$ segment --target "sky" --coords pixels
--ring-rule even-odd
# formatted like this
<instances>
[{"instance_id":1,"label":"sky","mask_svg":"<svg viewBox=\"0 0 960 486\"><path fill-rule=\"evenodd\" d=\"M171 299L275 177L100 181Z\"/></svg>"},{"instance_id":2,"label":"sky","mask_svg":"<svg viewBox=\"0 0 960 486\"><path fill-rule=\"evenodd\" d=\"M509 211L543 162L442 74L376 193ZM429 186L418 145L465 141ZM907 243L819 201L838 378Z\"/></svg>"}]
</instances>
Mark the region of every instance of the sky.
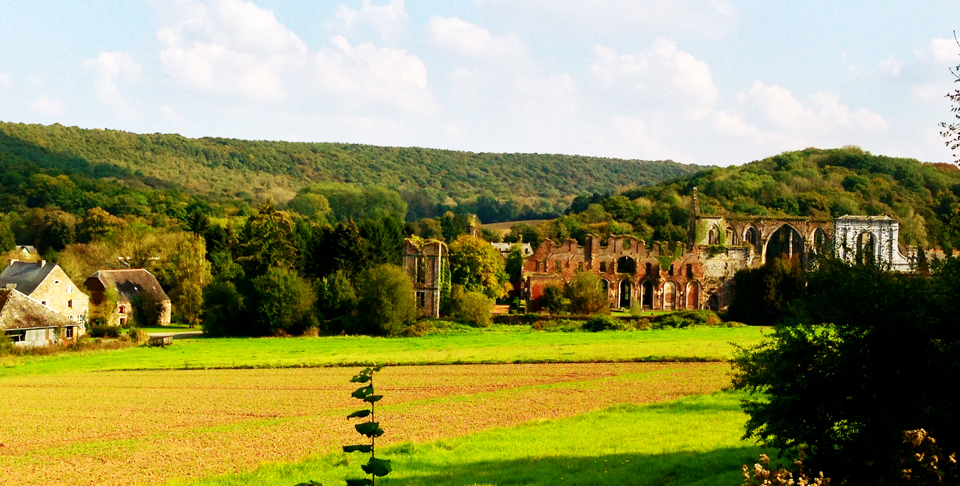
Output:
<instances>
[{"instance_id":1,"label":"sky","mask_svg":"<svg viewBox=\"0 0 960 486\"><path fill-rule=\"evenodd\" d=\"M472 0L449 1L357 0L84 0L0 0L0 120L97 128L262 140L359 143L475 151L558 153L716 165L741 164L791 150L857 145L873 153L941 163L953 160L939 134L939 122L953 120L946 94L957 87L949 68L960 65L960 50L952 34L960 25L960 2L941 0L900 1L638 0Z\"/></svg>"}]
</instances>

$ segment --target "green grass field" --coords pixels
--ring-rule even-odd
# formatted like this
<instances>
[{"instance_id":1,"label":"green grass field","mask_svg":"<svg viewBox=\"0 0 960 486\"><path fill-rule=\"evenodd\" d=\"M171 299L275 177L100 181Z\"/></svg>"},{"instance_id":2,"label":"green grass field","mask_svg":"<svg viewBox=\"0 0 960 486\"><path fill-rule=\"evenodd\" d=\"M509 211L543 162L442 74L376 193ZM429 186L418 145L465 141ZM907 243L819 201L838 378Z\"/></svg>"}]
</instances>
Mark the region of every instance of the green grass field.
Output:
<instances>
[{"instance_id":1,"label":"green grass field","mask_svg":"<svg viewBox=\"0 0 960 486\"><path fill-rule=\"evenodd\" d=\"M739 407L740 393L722 392L651 405L620 405L570 418L529 423L514 427L489 430L463 437L422 444L402 444L382 449L379 456L393 461L394 472L378 481L381 485L605 485L609 484L733 486L742 483L741 465L755 463L762 450L740 439L745 418ZM359 478L359 466L365 455L334 453L291 464L267 464L250 473L209 478L196 482L171 484L197 486L269 486L292 485L302 481L315 480L327 485L343 484L344 478ZM444 427L443 417L436 417L437 427ZM389 431L390 423L382 426Z\"/></svg>"},{"instance_id":2,"label":"green grass field","mask_svg":"<svg viewBox=\"0 0 960 486\"><path fill-rule=\"evenodd\" d=\"M625 332L571 333L533 331L529 326L494 326L487 328L414 338L330 337L271 339L183 339L166 348L138 347L105 352L65 353L49 356L0 357L0 377L69 372L124 370L344 366L378 363L392 365L486 363L590 362L649 361L712 361L729 359L735 350L733 344L748 345L759 342L765 329L754 327L728 328L699 328Z\"/></svg>"}]
</instances>

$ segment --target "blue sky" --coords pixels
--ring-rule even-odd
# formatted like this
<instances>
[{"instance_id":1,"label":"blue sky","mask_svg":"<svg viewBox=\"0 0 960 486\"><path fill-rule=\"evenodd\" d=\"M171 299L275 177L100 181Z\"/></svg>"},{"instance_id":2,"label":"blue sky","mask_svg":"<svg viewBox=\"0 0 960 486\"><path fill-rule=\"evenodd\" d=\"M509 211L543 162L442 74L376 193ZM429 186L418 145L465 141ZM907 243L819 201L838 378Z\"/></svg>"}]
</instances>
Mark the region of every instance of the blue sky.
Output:
<instances>
[{"instance_id":1,"label":"blue sky","mask_svg":"<svg viewBox=\"0 0 960 486\"><path fill-rule=\"evenodd\" d=\"M563 153L724 165L739 164L789 150L857 145L874 153L917 158L924 161L949 161L952 157L939 137L938 122L951 120L950 106L944 95L954 87L948 68L960 64L960 51L951 34L960 24L960 2L931 0L911 2L793 2L698 0L486 0L435 2L375 0L314 1L302 0L232 0L100 1L0 0L0 120L203 136L430 147L472 151Z\"/></svg>"}]
</instances>

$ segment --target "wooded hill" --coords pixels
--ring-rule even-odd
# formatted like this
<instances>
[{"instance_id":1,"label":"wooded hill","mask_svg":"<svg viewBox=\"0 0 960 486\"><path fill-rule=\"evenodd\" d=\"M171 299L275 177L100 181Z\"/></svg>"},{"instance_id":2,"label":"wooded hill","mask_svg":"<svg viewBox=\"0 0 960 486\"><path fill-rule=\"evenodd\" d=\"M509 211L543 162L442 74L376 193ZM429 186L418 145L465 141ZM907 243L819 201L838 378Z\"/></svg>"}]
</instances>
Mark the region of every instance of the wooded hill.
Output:
<instances>
[{"instance_id":1,"label":"wooded hill","mask_svg":"<svg viewBox=\"0 0 960 486\"><path fill-rule=\"evenodd\" d=\"M253 141L219 138L192 139L173 134L138 134L114 130L82 129L75 127L32 125L0 122L0 167L6 175L11 167L35 167L93 179L114 178L131 188L182 189L188 194L208 196L222 200L243 200L254 204L270 199L280 203L290 200L300 188L317 181L382 186L399 192L409 207L411 219L436 216L437 212L482 198L512 203L515 210L506 211L501 217L561 213L576 194L596 192L604 193L652 184L662 180L690 174L703 167L666 161L645 161L563 155L478 153L418 148L403 148L350 144ZM18 193L23 181L15 179L2 180L6 193ZM17 201L6 200L0 211L12 211Z\"/></svg>"},{"instance_id":2,"label":"wooded hill","mask_svg":"<svg viewBox=\"0 0 960 486\"><path fill-rule=\"evenodd\" d=\"M791 217L819 217L834 218L848 214L863 215L890 215L900 220L902 243L926 247L960 248L960 169L951 164L919 162L915 159L877 156L853 146L836 149L823 150L813 148L785 153L739 166L708 169L695 174L643 188L626 191L617 196L580 196L573 203L567 215L555 222L551 232L572 234L608 229L635 234L643 238L661 241L683 241L692 190L698 187L702 213L734 216ZM577 224L592 227L572 230Z\"/></svg>"}]
</instances>

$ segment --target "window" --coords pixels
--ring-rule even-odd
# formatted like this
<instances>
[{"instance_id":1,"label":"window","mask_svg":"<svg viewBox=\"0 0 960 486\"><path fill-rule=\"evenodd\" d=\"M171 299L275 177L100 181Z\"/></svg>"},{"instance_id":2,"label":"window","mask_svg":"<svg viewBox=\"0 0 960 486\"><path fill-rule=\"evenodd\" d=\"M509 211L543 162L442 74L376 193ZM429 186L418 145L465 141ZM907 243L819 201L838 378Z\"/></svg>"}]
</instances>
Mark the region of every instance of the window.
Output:
<instances>
[{"instance_id":1,"label":"window","mask_svg":"<svg viewBox=\"0 0 960 486\"><path fill-rule=\"evenodd\" d=\"M422 256L417 256L415 261L416 267L416 283L425 283L426 279L425 274L425 268L424 261Z\"/></svg>"},{"instance_id":2,"label":"window","mask_svg":"<svg viewBox=\"0 0 960 486\"><path fill-rule=\"evenodd\" d=\"M673 276L674 274L674 266L675 265L671 264L668 270L668 274L669 276Z\"/></svg>"},{"instance_id":3,"label":"window","mask_svg":"<svg viewBox=\"0 0 960 486\"><path fill-rule=\"evenodd\" d=\"M67 306L69 308L73 308L73 302L71 298L69 301L68 299Z\"/></svg>"},{"instance_id":4,"label":"window","mask_svg":"<svg viewBox=\"0 0 960 486\"><path fill-rule=\"evenodd\" d=\"M126 317L120 317L119 321L119 325L122 326L124 326L126 322Z\"/></svg>"},{"instance_id":5,"label":"window","mask_svg":"<svg viewBox=\"0 0 960 486\"><path fill-rule=\"evenodd\" d=\"M74 332L74 327L72 326L67 326L66 329L66 337L69 338L73 338ZM74 316L70 316L72 322L72 317Z\"/></svg>"},{"instance_id":6,"label":"window","mask_svg":"<svg viewBox=\"0 0 960 486\"><path fill-rule=\"evenodd\" d=\"M650 263L646 263L645 265L646 275L648 276L652 275L652 264Z\"/></svg>"},{"instance_id":7,"label":"window","mask_svg":"<svg viewBox=\"0 0 960 486\"><path fill-rule=\"evenodd\" d=\"M67 289L67 293L73 293L73 289L72 285L68 285Z\"/></svg>"},{"instance_id":8,"label":"window","mask_svg":"<svg viewBox=\"0 0 960 486\"><path fill-rule=\"evenodd\" d=\"M118 309L118 313L123 314L125 313L125 306L120 305Z\"/></svg>"},{"instance_id":9,"label":"window","mask_svg":"<svg viewBox=\"0 0 960 486\"><path fill-rule=\"evenodd\" d=\"M555 271L560 272L562 268L561 266L561 262L560 260L556 260L555 263Z\"/></svg>"},{"instance_id":10,"label":"window","mask_svg":"<svg viewBox=\"0 0 960 486\"><path fill-rule=\"evenodd\" d=\"M605 262L600 262L599 267L600 272L606 272L607 270L607 263Z\"/></svg>"},{"instance_id":11,"label":"window","mask_svg":"<svg viewBox=\"0 0 960 486\"><path fill-rule=\"evenodd\" d=\"M417 309L422 310L425 308L425 298L426 292L422 291L417 291L416 294L416 301Z\"/></svg>"},{"instance_id":12,"label":"window","mask_svg":"<svg viewBox=\"0 0 960 486\"><path fill-rule=\"evenodd\" d=\"M691 278L690 279L694 278L692 264L687 264L686 266L686 270L687 278Z\"/></svg>"},{"instance_id":13,"label":"window","mask_svg":"<svg viewBox=\"0 0 960 486\"><path fill-rule=\"evenodd\" d=\"M54 283L54 284L58 285L60 282L59 280L55 280Z\"/></svg>"},{"instance_id":14,"label":"window","mask_svg":"<svg viewBox=\"0 0 960 486\"><path fill-rule=\"evenodd\" d=\"M41 304L45 306L47 305L47 301L43 300L45 301L41 301Z\"/></svg>"}]
</instances>

